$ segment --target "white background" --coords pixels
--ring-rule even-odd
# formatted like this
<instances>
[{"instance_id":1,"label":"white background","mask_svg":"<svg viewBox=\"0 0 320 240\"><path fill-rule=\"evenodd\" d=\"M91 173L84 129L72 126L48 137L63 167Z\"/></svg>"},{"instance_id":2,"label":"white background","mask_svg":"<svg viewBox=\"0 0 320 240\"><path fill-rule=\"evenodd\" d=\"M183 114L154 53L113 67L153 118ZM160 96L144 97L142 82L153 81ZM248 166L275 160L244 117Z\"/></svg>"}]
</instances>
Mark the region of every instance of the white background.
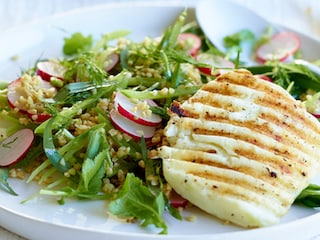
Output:
<instances>
[{"instance_id":1,"label":"white background","mask_svg":"<svg viewBox=\"0 0 320 240\"><path fill-rule=\"evenodd\" d=\"M312 35L320 40L320 0L238 0L234 0L254 10L271 21L288 26L306 34ZM0 36L5 33L6 30L20 24L64 11L95 4L100 4L112 2L120 2L131 1L129 0L9 0L0 0ZM21 240L23 239L12 233L11 233L0 227L0 240ZM161 0L163 1L178 2L185 3L189 2L193 3L202 0ZM139 0L130 0L134 2ZM155 2L156 0L148 0Z\"/></svg>"}]
</instances>

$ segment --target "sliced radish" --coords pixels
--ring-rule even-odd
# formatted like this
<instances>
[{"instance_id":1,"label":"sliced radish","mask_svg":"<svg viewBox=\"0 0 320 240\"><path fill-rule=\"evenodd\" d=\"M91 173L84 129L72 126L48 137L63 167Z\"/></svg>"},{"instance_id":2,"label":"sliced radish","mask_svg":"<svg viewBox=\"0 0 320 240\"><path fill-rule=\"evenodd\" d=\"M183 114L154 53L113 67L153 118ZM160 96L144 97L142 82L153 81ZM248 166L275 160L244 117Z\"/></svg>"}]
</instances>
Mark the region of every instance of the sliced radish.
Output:
<instances>
[{"instance_id":1,"label":"sliced radish","mask_svg":"<svg viewBox=\"0 0 320 240\"><path fill-rule=\"evenodd\" d=\"M33 120L37 122L42 122L46 120L51 117L50 114L46 113L38 112L34 113L35 109L31 107L26 103L25 103L20 99L23 98L25 99L29 97L33 98L32 97L34 96L31 96L31 92L37 92L35 91L30 91L30 88L25 86L24 85L22 78L20 78L16 80L9 83L8 88L7 96L8 102L11 107L15 109L15 108L19 109L20 112L26 114ZM52 95L55 95L57 91L55 87L54 87L48 82L39 78L39 85L36 87L39 89L52 91ZM32 79L30 80L26 80L28 81L32 81ZM37 98L38 96L34 97Z\"/></svg>"},{"instance_id":2,"label":"sliced radish","mask_svg":"<svg viewBox=\"0 0 320 240\"><path fill-rule=\"evenodd\" d=\"M107 72L111 71L118 63L120 59L119 54L115 53L110 53L112 54L108 55L105 61L104 70Z\"/></svg>"},{"instance_id":3,"label":"sliced radish","mask_svg":"<svg viewBox=\"0 0 320 240\"><path fill-rule=\"evenodd\" d=\"M127 134L133 138L133 139L138 140L143 136L146 139L152 138L155 132L155 127L147 126L142 125L134 122L128 119L119 113L117 110L114 109L110 111L110 118L113 125L119 130Z\"/></svg>"},{"instance_id":4,"label":"sliced radish","mask_svg":"<svg viewBox=\"0 0 320 240\"><path fill-rule=\"evenodd\" d=\"M316 113L311 113L312 115L318 119L320 119L320 112Z\"/></svg>"},{"instance_id":5,"label":"sliced radish","mask_svg":"<svg viewBox=\"0 0 320 240\"><path fill-rule=\"evenodd\" d=\"M130 99L118 91L115 95L114 100L114 104L119 113L130 120L131 120L139 124L141 124L147 126L156 126L160 124L162 119L159 115L147 111L150 111L148 105L153 106L157 106L157 104L153 101L149 99L144 102L140 101L134 102Z\"/></svg>"},{"instance_id":6,"label":"sliced radish","mask_svg":"<svg viewBox=\"0 0 320 240\"><path fill-rule=\"evenodd\" d=\"M185 48L186 50L190 55L194 56L199 50L201 46L201 39L196 34L190 33L180 33L178 37L178 44L182 45L184 50Z\"/></svg>"},{"instance_id":7,"label":"sliced radish","mask_svg":"<svg viewBox=\"0 0 320 240\"><path fill-rule=\"evenodd\" d=\"M300 47L301 45L301 41L298 35L292 32L279 32L272 36L272 38L266 43L262 45L258 48L256 53L256 57L258 61L263 63L266 61L271 60L275 60L284 61L289 57L293 55Z\"/></svg>"},{"instance_id":8,"label":"sliced radish","mask_svg":"<svg viewBox=\"0 0 320 240\"><path fill-rule=\"evenodd\" d=\"M256 74L255 76L261 79L271 82L273 82L273 80L269 77L263 74Z\"/></svg>"},{"instance_id":9,"label":"sliced radish","mask_svg":"<svg viewBox=\"0 0 320 240\"><path fill-rule=\"evenodd\" d=\"M313 110L308 110L308 112L318 119L320 119L320 101L318 101L317 105L318 103L318 105L317 109Z\"/></svg>"},{"instance_id":10,"label":"sliced radish","mask_svg":"<svg viewBox=\"0 0 320 240\"><path fill-rule=\"evenodd\" d=\"M25 156L30 148L32 143L34 139L34 134L32 130L30 129L21 129L10 136L1 142L0 147L0 166L2 167L11 165L18 162L20 160Z\"/></svg>"},{"instance_id":11,"label":"sliced radish","mask_svg":"<svg viewBox=\"0 0 320 240\"><path fill-rule=\"evenodd\" d=\"M203 73L207 75L212 75L212 68L217 68L217 72L213 75L218 75L226 71L226 69L232 69L235 67L234 63L226 59L221 56L217 55L213 55L208 53L204 53L197 55L196 60L200 62L201 63L207 64L213 67L199 67L199 70Z\"/></svg>"},{"instance_id":12,"label":"sliced radish","mask_svg":"<svg viewBox=\"0 0 320 240\"><path fill-rule=\"evenodd\" d=\"M187 207L189 201L184 198L173 190L172 192L171 190L169 197L170 205L174 207L175 208L183 208Z\"/></svg>"},{"instance_id":13,"label":"sliced radish","mask_svg":"<svg viewBox=\"0 0 320 240\"><path fill-rule=\"evenodd\" d=\"M48 61L37 62L37 73L42 79L50 82L51 78L53 77L62 80L64 75L65 70L62 65L59 64L59 63Z\"/></svg>"}]
</instances>

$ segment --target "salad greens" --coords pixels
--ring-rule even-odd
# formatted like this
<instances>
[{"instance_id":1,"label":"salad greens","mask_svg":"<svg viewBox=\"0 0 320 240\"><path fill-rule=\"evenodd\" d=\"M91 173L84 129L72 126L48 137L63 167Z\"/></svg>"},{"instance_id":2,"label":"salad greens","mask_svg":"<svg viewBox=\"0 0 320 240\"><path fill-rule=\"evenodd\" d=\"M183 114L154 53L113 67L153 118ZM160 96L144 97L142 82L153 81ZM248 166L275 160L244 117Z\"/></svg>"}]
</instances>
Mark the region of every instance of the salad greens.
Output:
<instances>
[{"instance_id":1,"label":"salad greens","mask_svg":"<svg viewBox=\"0 0 320 240\"><path fill-rule=\"evenodd\" d=\"M86 51L90 49L93 43L93 37L90 35L86 37L81 34L80 32L76 32L69 38L65 38L65 43L63 47L63 53L66 55L71 55L76 54L81 51Z\"/></svg>"},{"instance_id":2,"label":"salad greens","mask_svg":"<svg viewBox=\"0 0 320 240\"><path fill-rule=\"evenodd\" d=\"M1 185L0 186L6 188L4 189L10 193L10 194L14 195L18 195L11 187L8 182L9 172L10 171L6 168L0 168L0 181Z\"/></svg>"},{"instance_id":3,"label":"salad greens","mask_svg":"<svg viewBox=\"0 0 320 240\"><path fill-rule=\"evenodd\" d=\"M59 203L63 205L68 198L109 200L108 211L117 216L139 220L142 227L153 225L160 229L160 234L167 234L168 228L162 216L166 210L174 217L181 220L180 212L171 206L169 192L161 171L161 159L155 158L152 153L162 142L161 132L168 119L168 110L172 101L186 99L197 91L203 84L217 77L200 72L199 68L214 68L214 66L199 61L185 49L179 45L179 35L186 31L196 34L202 40L201 52L226 56L208 42L198 26L185 23L186 14L185 10L173 25L168 27L159 39L146 38L143 42L137 43L127 39L128 31L119 31L102 35L97 41L90 35L85 37L80 31L65 38L63 47L64 59L55 61L64 68L63 79L59 79L58 92L52 99L42 99L46 113L52 116L44 122L34 122L23 113L13 110L7 100L8 85L4 83L0 91L0 142L19 129L27 127L33 129L36 136L34 143L24 159L14 165L0 168L0 186L10 194L18 195L7 182L11 172L18 168L27 169L31 164L35 166L28 175L27 182L36 181L43 186L37 194L59 197ZM115 127L109 114L114 107L113 94L118 91L131 99L140 100L153 100L158 104L150 106L151 113L161 116L162 122L156 129L153 139L134 139ZM304 101L306 93L311 89L315 95L320 89L320 78L305 66L277 61L271 61L261 65L245 67L253 73L266 76L287 90L296 98ZM237 67L242 67L239 61L241 54L241 41L262 42L270 37L269 30L258 40L250 31L245 30L226 37L225 42L227 47L238 52ZM311 185L298 196L297 201L312 207L320 207L319 186ZM119 57L119 61L110 71L105 69L106 59L114 53ZM28 69L24 74L36 75L35 69ZM111 44L114 40L118 41L115 46ZM51 78L52 82L57 83L57 79Z\"/></svg>"},{"instance_id":4,"label":"salad greens","mask_svg":"<svg viewBox=\"0 0 320 240\"><path fill-rule=\"evenodd\" d=\"M167 234L167 227L162 217L165 207L168 203L168 202L161 191L155 196L149 188L142 183L141 179L137 178L131 173L127 175L126 179L122 188L117 195L116 200L112 201L109 206L111 213L118 216L127 217L135 217L142 220L141 225L145 227L149 225L149 224L153 224L157 227L163 229L160 233Z\"/></svg>"}]
</instances>

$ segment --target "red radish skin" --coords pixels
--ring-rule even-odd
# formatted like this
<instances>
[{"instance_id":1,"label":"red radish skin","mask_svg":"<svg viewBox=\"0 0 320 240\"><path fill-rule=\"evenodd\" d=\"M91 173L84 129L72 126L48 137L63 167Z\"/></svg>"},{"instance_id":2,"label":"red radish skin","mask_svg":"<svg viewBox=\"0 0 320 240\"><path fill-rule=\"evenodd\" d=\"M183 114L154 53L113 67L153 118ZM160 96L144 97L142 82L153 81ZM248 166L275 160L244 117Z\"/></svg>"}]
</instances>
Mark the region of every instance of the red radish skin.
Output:
<instances>
[{"instance_id":1,"label":"red radish skin","mask_svg":"<svg viewBox=\"0 0 320 240\"><path fill-rule=\"evenodd\" d=\"M201 44L201 39L196 35L192 33L180 33L178 37L178 43L183 44L181 45L186 46L187 50L190 55L195 56L197 52L198 52L200 48L202 43Z\"/></svg>"},{"instance_id":2,"label":"red radish skin","mask_svg":"<svg viewBox=\"0 0 320 240\"><path fill-rule=\"evenodd\" d=\"M189 201L184 198L180 195L174 191L171 191L169 197L170 205L175 208L186 208L189 202Z\"/></svg>"},{"instance_id":3,"label":"red radish skin","mask_svg":"<svg viewBox=\"0 0 320 240\"><path fill-rule=\"evenodd\" d=\"M155 132L155 127L145 126L134 122L121 115L117 110L114 109L110 111L110 117L111 121L114 126L114 127L130 136L134 139L136 140L140 140L142 136L146 139L151 139Z\"/></svg>"},{"instance_id":4,"label":"red radish skin","mask_svg":"<svg viewBox=\"0 0 320 240\"><path fill-rule=\"evenodd\" d=\"M257 49L256 56L257 61L263 63L269 60L275 60L284 61L290 57L299 49L301 45L301 41L298 35L292 32L279 32L272 36L272 38L266 43L262 45Z\"/></svg>"},{"instance_id":5,"label":"red radish skin","mask_svg":"<svg viewBox=\"0 0 320 240\"><path fill-rule=\"evenodd\" d=\"M317 106L311 109L307 108L307 111L316 118L319 119L320 119L320 106L319 108L320 104L320 100L319 99L315 102L317 103L313 103Z\"/></svg>"},{"instance_id":6,"label":"red radish skin","mask_svg":"<svg viewBox=\"0 0 320 240\"><path fill-rule=\"evenodd\" d=\"M44 113L36 114L32 114L28 112L27 111L27 116L28 114L29 118L36 122L41 123L49 119L50 117L51 119L51 115L49 114Z\"/></svg>"},{"instance_id":7,"label":"red radish skin","mask_svg":"<svg viewBox=\"0 0 320 240\"><path fill-rule=\"evenodd\" d=\"M0 166L3 167L9 166L21 160L26 155L32 144L34 139L34 135L33 130L25 128L27 129L22 129L16 132L1 142L0 147Z\"/></svg>"},{"instance_id":8,"label":"red radish skin","mask_svg":"<svg viewBox=\"0 0 320 240\"><path fill-rule=\"evenodd\" d=\"M30 118L36 122L41 122L45 121L51 117L51 115L47 113L39 113L35 114L31 113L32 109L28 109L24 106L17 104L18 103L21 96L26 97L27 94L18 90L21 84L21 78L18 79L9 83L8 88L7 99L10 106L14 109L18 108L20 113L26 114ZM43 80L39 80L42 82L40 82L41 88L45 89L49 89L51 88L55 89L55 93L56 93L56 89L48 82Z\"/></svg>"},{"instance_id":9,"label":"red radish skin","mask_svg":"<svg viewBox=\"0 0 320 240\"><path fill-rule=\"evenodd\" d=\"M235 67L234 63L220 56L215 56L211 54L207 53L203 53L196 56L196 60L200 62L201 63L207 64L218 69L217 70L215 73L212 73L212 68L210 67L199 67L198 69L203 73L207 75L215 75L217 76L221 74L226 71L228 71L225 69L232 69Z\"/></svg>"},{"instance_id":10,"label":"red radish skin","mask_svg":"<svg viewBox=\"0 0 320 240\"><path fill-rule=\"evenodd\" d=\"M43 80L47 81L51 82L50 81L52 77L63 80L64 72L64 68L58 63L47 61L37 62L37 73Z\"/></svg>"},{"instance_id":11,"label":"red radish skin","mask_svg":"<svg viewBox=\"0 0 320 240\"><path fill-rule=\"evenodd\" d=\"M114 100L114 104L119 113L130 120L142 125L149 126L158 126L161 122L162 120L160 116L156 114L152 113L151 112L150 116L146 116L143 112L143 110L138 110L140 109L134 110L134 109L137 105L133 102L127 97L118 91L115 95ZM152 106L158 106L155 102L151 100L147 100L147 103Z\"/></svg>"},{"instance_id":12,"label":"red radish skin","mask_svg":"<svg viewBox=\"0 0 320 240\"><path fill-rule=\"evenodd\" d=\"M269 77L263 74L256 74L255 76L266 81L273 82L273 80Z\"/></svg>"},{"instance_id":13,"label":"red radish skin","mask_svg":"<svg viewBox=\"0 0 320 240\"><path fill-rule=\"evenodd\" d=\"M318 119L320 119L320 113L311 113L312 115Z\"/></svg>"},{"instance_id":14,"label":"red radish skin","mask_svg":"<svg viewBox=\"0 0 320 240\"><path fill-rule=\"evenodd\" d=\"M320 117L320 92L319 92L312 95L307 95L306 101L305 104L306 110L312 115L316 118L319 119Z\"/></svg>"}]
</instances>

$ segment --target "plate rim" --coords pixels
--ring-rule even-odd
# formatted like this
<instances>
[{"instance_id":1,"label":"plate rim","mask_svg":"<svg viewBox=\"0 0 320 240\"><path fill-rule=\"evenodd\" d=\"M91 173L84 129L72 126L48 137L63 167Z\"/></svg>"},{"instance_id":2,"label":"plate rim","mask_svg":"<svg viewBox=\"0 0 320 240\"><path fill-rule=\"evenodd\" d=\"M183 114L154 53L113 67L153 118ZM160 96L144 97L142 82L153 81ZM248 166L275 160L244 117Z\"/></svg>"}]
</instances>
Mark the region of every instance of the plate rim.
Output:
<instances>
[{"instance_id":1,"label":"plate rim","mask_svg":"<svg viewBox=\"0 0 320 240\"><path fill-rule=\"evenodd\" d=\"M76 15L83 12L94 11L101 8L108 9L112 8L133 7L179 7L194 8L197 4L188 2L187 4L181 5L182 1L156 1L138 0L136 1L103 3L90 6L86 6L45 17L43 17L21 24L19 24L14 27L8 28L1 32L4 34L8 34L22 28L38 24L42 21L51 21L57 18L60 18L72 15ZM109 234L121 237L131 237L131 236L144 238L147 237L151 239L175 239L179 238L188 239L193 239L198 236L198 235L194 235L190 236L182 234L167 235L163 236L145 233L126 233L110 231L103 231L99 229L95 230L77 226L73 226L51 222L49 224L47 221L22 213L17 212L4 206L0 205L0 211L5 212L8 214L12 214L16 217L22 218L25 220L46 224L65 229L80 231L91 232L104 234ZM292 221L264 228L253 229L241 231L236 231L228 233L208 234L199 235L200 237L204 237L210 239L218 239L227 235L234 237L236 235L243 234L249 232L253 234L253 237L256 232L264 233L269 230L274 231L280 228L290 228L300 223L301 221L306 222L312 221L315 219L320 219L320 212L307 216L296 221ZM0 225L3 226L10 231L10 228L1 223ZM20 232L19 234L23 236Z\"/></svg>"}]
</instances>

